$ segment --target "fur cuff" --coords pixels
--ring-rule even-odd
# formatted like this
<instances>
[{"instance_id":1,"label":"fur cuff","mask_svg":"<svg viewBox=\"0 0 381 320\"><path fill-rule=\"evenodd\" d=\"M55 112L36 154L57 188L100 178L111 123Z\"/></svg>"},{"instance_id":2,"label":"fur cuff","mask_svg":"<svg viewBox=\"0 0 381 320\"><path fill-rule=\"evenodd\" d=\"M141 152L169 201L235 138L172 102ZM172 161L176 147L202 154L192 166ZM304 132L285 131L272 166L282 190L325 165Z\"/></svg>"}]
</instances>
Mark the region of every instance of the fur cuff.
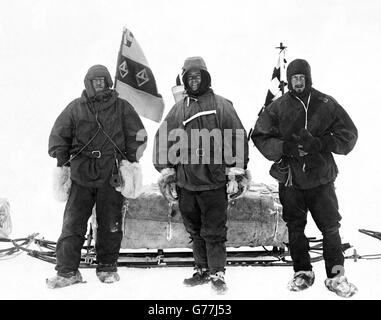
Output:
<instances>
[{"instance_id":1,"label":"fur cuff","mask_svg":"<svg viewBox=\"0 0 381 320\"><path fill-rule=\"evenodd\" d=\"M238 198L243 196L250 187L252 178L251 177L251 173L248 169L246 170L240 168L232 167L234 168L229 168L228 172L228 176L227 191L229 201L231 200L235 200Z\"/></svg>"},{"instance_id":2,"label":"fur cuff","mask_svg":"<svg viewBox=\"0 0 381 320\"><path fill-rule=\"evenodd\" d=\"M3 238L8 238L12 230L12 225L10 213L10 205L7 199L3 198L0 198L0 239Z\"/></svg>"},{"instance_id":3,"label":"fur cuff","mask_svg":"<svg viewBox=\"0 0 381 320\"><path fill-rule=\"evenodd\" d=\"M134 199L138 197L142 192L143 185L142 184L142 170L140 165L137 161L132 163L127 160L122 160L120 164L119 171L122 178L122 186L115 189L118 191L126 198L130 198Z\"/></svg>"},{"instance_id":4,"label":"fur cuff","mask_svg":"<svg viewBox=\"0 0 381 320\"><path fill-rule=\"evenodd\" d=\"M64 166L60 167L55 167L53 174L53 190L54 196L57 201L63 202L67 201L70 193L71 185L70 171L70 167Z\"/></svg>"},{"instance_id":5,"label":"fur cuff","mask_svg":"<svg viewBox=\"0 0 381 320\"><path fill-rule=\"evenodd\" d=\"M158 181L158 185L162 194L167 201L172 204L177 203L178 201L178 197L176 185L176 173L175 169L171 168L165 168L160 172L160 176Z\"/></svg>"}]
</instances>

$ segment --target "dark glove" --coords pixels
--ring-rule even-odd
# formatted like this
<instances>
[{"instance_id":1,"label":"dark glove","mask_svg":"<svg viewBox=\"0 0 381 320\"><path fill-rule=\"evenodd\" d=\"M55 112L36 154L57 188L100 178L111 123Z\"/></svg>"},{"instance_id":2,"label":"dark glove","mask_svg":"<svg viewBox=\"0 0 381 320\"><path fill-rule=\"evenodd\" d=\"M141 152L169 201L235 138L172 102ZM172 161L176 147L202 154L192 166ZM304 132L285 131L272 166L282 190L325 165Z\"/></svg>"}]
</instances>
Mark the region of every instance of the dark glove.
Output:
<instances>
[{"instance_id":1,"label":"dark glove","mask_svg":"<svg viewBox=\"0 0 381 320\"><path fill-rule=\"evenodd\" d=\"M293 142L288 141L284 141L283 146L283 153L284 155L294 157L298 157L299 155L299 151L298 144Z\"/></svg>"},{"instance_id":2,"label":"dark glove","mask_svg":"<svg viewBox=\"0 0 381 320\"><path fill-rule=\"evenodd\" d=\"M312 136L310 132L306 129L302 128L299 133L300 140L299 142L302 146L302 150L308 153L319 153L322 149L323 146L321 141L319 138Z\"/></svg>"}]
</instances>

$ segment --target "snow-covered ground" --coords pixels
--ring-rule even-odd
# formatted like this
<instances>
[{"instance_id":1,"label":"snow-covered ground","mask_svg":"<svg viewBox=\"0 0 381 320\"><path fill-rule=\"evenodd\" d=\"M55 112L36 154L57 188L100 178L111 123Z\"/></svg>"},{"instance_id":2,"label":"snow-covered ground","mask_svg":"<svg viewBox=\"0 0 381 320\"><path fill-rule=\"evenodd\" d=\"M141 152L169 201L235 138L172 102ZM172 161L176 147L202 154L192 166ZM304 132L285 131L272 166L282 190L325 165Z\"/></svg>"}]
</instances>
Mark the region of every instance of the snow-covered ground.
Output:
<instances>
[{"instance_id":1,"label":"snow-covered ground","mask_svg":"<svg viewBox=\"0 0 381 320\"><path fill-rule=\"evenodd\" d=\"M1 266L0 281L2 290L0 290L0 300L17 299L75 300L79 299L90 300L96 299L115 300L235 300L253 300L262 299L281 300L285 299L294 300L325 300L342 299L326 289L324 285L325 275L323 261L313 264L316 277L315 284L308 290L296 293L288 291L285 286L292 275L292 267L227 267L226 279L229 289L226 295L220 296L214 294L209 284L197 287L189 288L182 285L182 280L194 271L189 267L171 267L135 268L119 267L121 281L113 284L103 284L97 279L94 269L80 269L86 283L73 285L74 286L53 290L45 287L45 278L55 275L54 266L45 262L23 254L9 260L0 260ZM352 299L358 300L369 299L381 299L381 287L376 284L381 282L380 266L381 260L360 260L356 262L347 259L346 264L348 279L358 286L359 292ZM381 243L377 243L375 250L370 252L381 252ZM380 240L368 240L376 242Z\"/></svg>"}]
</instances>

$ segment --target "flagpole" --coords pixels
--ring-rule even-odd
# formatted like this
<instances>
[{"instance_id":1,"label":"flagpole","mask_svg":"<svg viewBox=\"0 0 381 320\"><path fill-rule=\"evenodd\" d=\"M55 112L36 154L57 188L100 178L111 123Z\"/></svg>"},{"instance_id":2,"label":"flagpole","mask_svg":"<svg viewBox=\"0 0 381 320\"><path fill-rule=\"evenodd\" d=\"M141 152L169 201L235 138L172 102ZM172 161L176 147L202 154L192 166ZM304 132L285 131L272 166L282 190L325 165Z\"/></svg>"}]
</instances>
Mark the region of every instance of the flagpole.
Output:
<instances>
[{"instance_id":1,"label":"flagpole","mask_svg":"<svg viewBox=\"0 0 381 320\"><path fill-rule=\"evenodd\" d=\"M279 87L282 93L283 96L284 92L284 88L286 84L283 80L282 73L283 65L284 67L285 58L284 58L286 46L285 47L281 41L279 47L276 47L276 49L280 49L279 54L280 56L283 52L283 58L281 59L280 68L280 82Z\"/></svg>"},{"instance_id":2,"label":"flagpole","mask_svg":"<svg viewBox=\"0 0 381 320\"><path fill-rule=\"evenodd\" d=\"M121 56L122 51L122 47L124 40L126 29L124 26L123 29L122 37L119 49L118 56L118 57ZM113 88L115 91L117 79L117 75L119 70L119 62L117 58L117 60L116 71L114 79L114 83Z\"/></svg>"}]
</instances>

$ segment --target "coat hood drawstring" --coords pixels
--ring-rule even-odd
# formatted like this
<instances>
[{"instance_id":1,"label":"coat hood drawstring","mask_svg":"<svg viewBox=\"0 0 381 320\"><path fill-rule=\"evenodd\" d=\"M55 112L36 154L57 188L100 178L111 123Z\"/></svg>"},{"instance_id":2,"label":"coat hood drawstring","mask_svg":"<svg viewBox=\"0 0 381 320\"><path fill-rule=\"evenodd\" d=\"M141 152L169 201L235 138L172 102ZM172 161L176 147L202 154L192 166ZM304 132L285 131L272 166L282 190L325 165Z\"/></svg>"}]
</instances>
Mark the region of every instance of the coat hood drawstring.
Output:
<instances>
[{"instance_id":1,"label":"coat hood drawstring","mask_svg":"<svg viewBox=\"0 0 381 320\"><path fill-rule=\"evenodd\" d=\"M308 129L308 109L310 102L311 97L311 93L310 92L308 97L307 104L306 106L303 101L299 97L295 95L295 99L296 97L302 104L305 110L305 123L304 127L307 131ZM305 168L306 166L305 161L303 161L303 165L302 169L304 173L305 172Z\"/></svg>"}]
</instances>

